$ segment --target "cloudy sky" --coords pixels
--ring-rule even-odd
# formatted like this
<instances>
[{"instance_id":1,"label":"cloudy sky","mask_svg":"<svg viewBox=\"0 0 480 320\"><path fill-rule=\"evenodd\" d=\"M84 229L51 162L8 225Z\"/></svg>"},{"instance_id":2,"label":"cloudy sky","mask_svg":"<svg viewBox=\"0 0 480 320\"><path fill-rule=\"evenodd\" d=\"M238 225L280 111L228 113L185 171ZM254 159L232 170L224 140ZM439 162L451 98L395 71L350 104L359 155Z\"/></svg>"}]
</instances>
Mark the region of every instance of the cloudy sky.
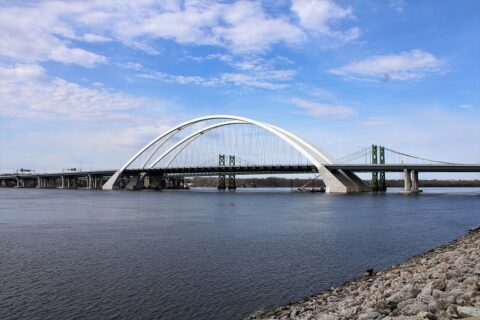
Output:
<instances>
[{"instance_id":1,"label":"cloudy sky","mask_svg":"<svg viewBox=\"0 0 480 320\"><path fill-rule=\"evenodd\" d=\"M368 0L350 1L318 0L214 1L205 0L158 1L85 0L81 1L0 1L0 172L22 167L40 169L72 167L110 168L118 166L152 138L176 123L201 115L225 113L246 116L286 128L316 144L334 156L341 156L373 143L421 156L455 162L480 162L480 3L475 0L414 1L400 0Z\"/></svg>"}]
</instances>

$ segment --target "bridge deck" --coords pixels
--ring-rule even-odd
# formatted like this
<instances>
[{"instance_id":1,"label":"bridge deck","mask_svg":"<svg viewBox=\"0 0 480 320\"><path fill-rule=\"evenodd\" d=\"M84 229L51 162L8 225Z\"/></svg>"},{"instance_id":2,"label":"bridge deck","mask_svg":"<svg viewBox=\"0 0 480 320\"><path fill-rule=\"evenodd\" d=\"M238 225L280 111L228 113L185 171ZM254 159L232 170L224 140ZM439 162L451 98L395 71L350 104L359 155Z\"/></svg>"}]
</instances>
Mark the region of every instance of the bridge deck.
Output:
<instances>
[{"instance_id":1,"label":"bridge deck","mask_svg":"<svg viewBox=\"0 0 480 320\"><path fill-rule=\"evenodd\" d=\"M480 164L464 164L460 165L452 164L331 164L325 166L330 169L347 170L357 172L373 172L377 171L392 172L402 172L404 169L413 170L420 172L480 172Z\"/></svg>"},{"instance_id":2,"label":"bridge deck","mask_svg":"<svg viewBox=\"0 0 480 320\"><path fill-rule=\"evenodd\" d=\"M144 172L152 174L162 174L173 175L194 176L226 174L246 175L261 174L286 174L317 173L316 167L312 165L295 166L285 165L278 165L276 166L244 166L222 167L186 167L151 169L131 169L125 170L124 174L135 174L140 172ZM356 172L373 172L377 171L392 172L401 172L405 169L421 172L480 172L480 164L458 165L434 164L329 164L324 166L331 170L346 170ZM23 179L31 179L52 177L69 176L83 177L88 175L105 176L110 176L114 174L116 170L100 170L96 171L83 171L48 173L22 173L1 174L0 179L15 179L20 176Z\"/></svg>"}]
</instances>

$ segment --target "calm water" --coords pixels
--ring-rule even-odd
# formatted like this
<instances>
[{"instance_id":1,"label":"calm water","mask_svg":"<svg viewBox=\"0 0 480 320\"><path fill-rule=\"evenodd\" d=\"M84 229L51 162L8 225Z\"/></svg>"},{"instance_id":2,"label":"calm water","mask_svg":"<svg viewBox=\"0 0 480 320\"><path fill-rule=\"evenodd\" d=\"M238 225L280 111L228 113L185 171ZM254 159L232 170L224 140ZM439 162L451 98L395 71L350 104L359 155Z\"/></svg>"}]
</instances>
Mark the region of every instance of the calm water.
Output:
<instances>
[{"instance_id":1,"label":"calm water","mask_svg":"<svg viewBox=\"0 0 480 320\"><path fill-rule=\"evenodd\" d=\"M356 277L369 267L380 269L403 261L412 256L453 239L480 223L480 189L431 189L420 196L384 195L344 195L302 194L276 191L220 193L202 191L172 192L109 192L69 190L0 189L0 318L41 318L46 319L99 318L224 319L240 319L260 308L268 308L307 296Z\"/></svg>"}]
</instances>

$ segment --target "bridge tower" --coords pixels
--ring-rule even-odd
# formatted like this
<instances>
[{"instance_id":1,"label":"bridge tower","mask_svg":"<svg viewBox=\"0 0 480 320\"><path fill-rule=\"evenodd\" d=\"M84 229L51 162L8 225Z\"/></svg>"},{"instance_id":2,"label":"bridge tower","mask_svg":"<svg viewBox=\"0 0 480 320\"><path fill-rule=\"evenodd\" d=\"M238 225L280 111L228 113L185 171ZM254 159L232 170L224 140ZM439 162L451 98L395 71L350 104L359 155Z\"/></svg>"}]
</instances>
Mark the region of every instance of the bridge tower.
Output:
<instances>
[{"instance_id":1,"label":"bridge tower","mask_svg":"<svg viewBox=\"0 0 480 320\"><path fill-rule=\"evenodd\" d=\"M379 191L382 192L386 191L386 185L385 172L383 171L376 171L372 172L372 191L375 192ZM372 145L372 164L385 164L385 148L382 146Z\"/></svg>"},{"instance_id":2,"label":"bridge tower","mask_svg":"<svg viewBox=\"0 0 480 320\"><path fill-rule=\"evenodd\" d=\"M386 172L383 171L379 172L378 191L384 192L387 190L386 183L385 173ZM385 164L385 147L381 146L379 148L379 158L380 164Z\"/></svg>"},{"instance_id":3,"label":"bridge tower","mask_svg":"<svg viewBox=\"0 0 480 320\"><path fill-rule=\"evenodd\" d=\"M236 179L235 174L230 173L228 176L228 189L231 190L235 190L236 188ZM229 155L229 167L235 167L235 155Z\"/></svg>"},{"instance_id":4,"label":"bridge tower","mask_svg":"<svg viewBox=\"0 0 480 320\"><path fill-rule=\"evenodd\" d=\"M373 174L372 175L371 188L373 192L379 191L379 184L378 177L378 173L379 172L375 171L371 173ZM378 163L377 150L377 145L372 145L372 164L376 164Z\"/></svg>"},{"instance_id":5,"label":"bridge tower","mask_svg":"<svg viewBox=\"0 0 480 320\"><path fill-rule=\"evenodd\" d=\"M220 190L225 190L226 188L226 181L225 174L220 173L219 176L217 189ZM219 167L225 167L225 154L219 154Z\"/></svg>"}]
</instances>

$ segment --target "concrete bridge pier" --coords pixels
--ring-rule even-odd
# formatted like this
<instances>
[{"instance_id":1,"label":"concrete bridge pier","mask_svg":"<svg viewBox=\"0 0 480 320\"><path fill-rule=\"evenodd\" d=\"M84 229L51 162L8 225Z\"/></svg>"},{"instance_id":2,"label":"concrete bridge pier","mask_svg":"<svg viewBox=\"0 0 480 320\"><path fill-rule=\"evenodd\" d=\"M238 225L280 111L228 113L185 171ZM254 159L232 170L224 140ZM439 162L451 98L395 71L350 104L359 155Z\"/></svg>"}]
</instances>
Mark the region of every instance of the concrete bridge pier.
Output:
<instances>
[{"instance_id":1,"label":"concrete bridge pier","mask_svg":"<svg viewBox=\"0 0 480 320\"><path fill-rule=\"evenodd\" d=\"M402 193L405 194L414 194L422 192L419 188L418 171L414 170L404 169L404 189Z\"/></svg>"},{"instance_id":2,"label":"concrete bridge pier","mask_svg":"<svg viewBox=\"0 0 480 320\"><path fill-rule=\"evenodd\" d=\"M125 188L127 190L139 190L144 188L145 187L144 182L144 178L145 180L146 173L142 172L138 174L136 174L130 177L127 184Z\"/></svg>"},{"instance_id":3,"label":"concrete bridge pier","mask_svg":"<svg viewBox=\"0 0 480 320\"><path fill-rule=\"evenodd\" d=\"M89 173L87 176L86 187L87 189L91 189L92 187L92 177Z\"/></svg>"},{"instance_id":4,"label":"concrete bridge pier","mask_svg":"<svg viewBox=\"0 0 480 320\"><path fill-rule=\"evenodd\" d=\"M21 188L25 187L25 183L24 179L20 178L21 177L16 177L16 188Z\"/></svg>"},{"instance_id":5,"label":"concrete bridge pier","mask_svg":"<svg viewBox=\"0 0 480 320\"><path fill-rule=\"evenodd\" d=\"M78 188L77 187L77 181L76 179L78 178L74 177L70 177L69 180L69 188L74 189Z\"/></svg>"},{"instance_id":6,"label":"concrete bridge pier","mask_svg":"<svg viewBox=\"0 0 480 320\"><path fill-rule=\"evenodd\" d=\"M417 193L418 193L423 191L419 189L419 182L418 175L418 171L414 170L412 170L412 192Z\"/></svg>"},{"instance_id":7,"label":"concrete bridge pier","mask_svg":"<svg viewBox=\"0 0 480 320\"><path fill-rule=\"evenodd\" d=\"M411 170L405 169L404 170L404 193L410 193L411 191L412 186L411 175Z\"/></svg>"},{"instance_id":8,"label":"concrete bridge pier","mask_svg":"<svg viewBox=\"0 0 480 320\"><path fill-rule=\"evenodd\" d=\"M47 180L48 178L41 177L37 177L36 186L34 187L39 188L46 188L47 186Z\"/></svg>"},{"instance_id":9,"label":"concrete bridge pier","mask_svg":"<svg viewBox=\"0 0 480 320\"><path fill-rule=\"evenodd\" d=\"M144 181L144 186L149 189L153 189L157 190L162 189L163 184L162 183L163 178L164 180L164 176L162 175L148 175L145 179L146 181Z\"/></svg>"},{"instance_id":10,"label":"concrete bridge pier","mask_svg":"<svg viewBox=\"0 0 480 320\"><path fill-rule=\"evenodd\" d=\"M94 176L93 182L94 180L94 184L93 188L96 189L101 189L102 187L102 176Z\"/></svg>"}]
</instances>

